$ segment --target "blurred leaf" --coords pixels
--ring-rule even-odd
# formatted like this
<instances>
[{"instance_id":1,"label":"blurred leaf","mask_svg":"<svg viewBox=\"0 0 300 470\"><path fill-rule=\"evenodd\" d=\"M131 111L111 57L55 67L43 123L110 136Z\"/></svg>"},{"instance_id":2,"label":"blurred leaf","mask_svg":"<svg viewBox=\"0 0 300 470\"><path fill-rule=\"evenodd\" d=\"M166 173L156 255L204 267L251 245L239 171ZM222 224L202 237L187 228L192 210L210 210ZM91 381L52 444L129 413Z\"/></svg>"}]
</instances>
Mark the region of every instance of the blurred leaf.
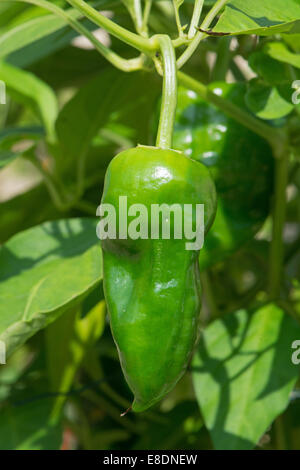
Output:
<instances>
[{"instance_id":1,"label":"blurred leaf","mask_svg":"<svg viewBox=\"0 0 300 470\"><path fill-rule=\"evenodd\" d=\"M24 150L28 150L29 147L33 147L36 140L40 138L44 135L43 128L37 127L31 126L33 127L27 127L7 128L1 131L0 132L0 168L1 168L7 165L24 152Z\"/></svg>"},{"instance_id":2,"label":"blurred leaf","mask_svg":"<svg viewBox=\"0 0 300 470\"><path fill-rule=\"evenodd\" d=\"M298 0L246 0L230 0L227 4L223 13L213 30L217 32L226 32L234 34L245 34L272 35L281 32L290 31L295 24L297 20L300 20L300 5Z\"/></svg>"},{"instance_id":3,"label":"blurred leaf","mask_svg":"<svg viewBox=\"0 0 300 470\"><path fill-rule=\"evenodd\" d=\"M247 105L252 112L262 119L270 120L284 117L293 111L294 105L292 102L291 84L287 85L270 86L258 79L252 79L248 84L248 88L245 99Z\"/></svg>"},{"instance_id":4,"label":"blurred leaf","mask_svg":"<svg viewBox=\"0 0 300 470\"><path fill-rule=\"evenodd\" d=\"M0 63L0 79L5 82L8 92L13 94L14 97L22 103L29 105L38 113L44 124L48 135L50 139L55 139L55 130L54 125L58 111L58 106L56 96L50 87L29 72L24 71L2 61Z\"/></svg>"},{"instance_id":5,"label":"blurred leaf","mask_svg":"<svg viewBox=\"0 0 300 470\"><path fill-rule=\"evenodd\" d=\"M289 64L297 68L300 68L300 55L290 52L289 50L284 43L280 42L270 42L265 45L264 49L265 53L271 57L272 58L277 60L277 61Z\"/></svg>"},{"instance_id":6,"label":"blurred leaf","mask_svg":"<svg viewBox=\"0 0 300 470\"><path fill-rule=\"evenodd\" d=\"M2 243L16 233L45 221L60 217L62 216L55 207L50 199L47 191L44 185L42 184L24 193L1 203L1 223L0 242Z\"/></svg>"},{"instance_id":7,"label":"blurred leaf","mask_svg":"<svg viewBox=\"0 0 300 470\"><path fill-rule=\"evenodd\" d=\"M26 6L28 5L17 4L19 3L6 1L0 4L0 27L3 28L21 12L28 7Z\"/></svg>"},{"instance_id":8,"label":"blurred leaf","mask_svg":"<svg viewBox=\"0 0 300 470\"><path fill-rule=\"evenodd\" d=\"M287 83L290 85L291 81L290 74L286 67L285 67L279 62L271 57L265 52L261 51L251 53L249 59L249 64L253 71L263 78L265 82L271 85L276 85L282 83Z\"/></svg>"},{"instance_id":9,"label":"blurred leaf","mask_svg":"<svg viewBox=\"0 0 300 470\"><path fill-rule=\"evenodd\" d=\"M65 20L52 14L47 15L32 19L26 22L20 24L10 29L0 37L0 57L3 58L12 53L32 43L61 29L66 26ZM69 14L72 18L76 19L82 16L79 12L72 9Z\"/></svg>"},{"instance_id":10,"label":"blurred leaf","mask_svg":"<svg viewBox=\"0 0 300 470\"><path fill-rule=\"evenodd\" d=\"M299 367L294 365L291 360L291 346L293 341L300 336L300 326L279 308L273 304L268 304L251 315L246 310L240 310L212 323L205 331L197 353L193 362L193 377L197 399L206 424L211 434L216 449L252 449L260 438L276 417L286 409L290 394L299 375Z\"/></svg>"},{"instance_id":11,"label":"blurred leaf","mask_svg":"<svg viewBox=\"0 0 300 470\"><path fill-rule=\"evenodd\" d=\"M25 372L30 362L28 359L29 354L32 358L32 353L28 347L28 345L24 345L24 346L18 349L8 360L5 365L1 365L0 370L0 404L5 400L11 398L13 391L17 389L17 383Z\"/></svg>"},{"instance_id":12,"label":"blurred leaf","mask_svg":"<svg viewBox=\"0 0 300 470\"><path fill-rule=\"evenodd\" d=\"M22 23L8 29L0 41L0 57L6 57L6 61L20 67L26 67L40 59L46 57L69 44L79 34L68 25L65 20L53 14L45 14L37 18L30 19ZM112 0L99 0L94 2L94 6L100 7L103 9L109 9L119 2ZM85 18L82 22L88 30L94 30L98 27ZM80 19L82 15L70 8L68 11L74 19Z\"/></svg>"},{"instance_id":13,"label":"blurred leaf","mask_svg":"<svg viewBox=\"0 0 300 470\"><path fill-rule=\"evenodd\" d=\"M19 154L8 151L0 151L0 168L2 168L7 165L9 164L16 159L18 155Z\"/></svg>"},{"instance_id":14,"label":"blurred leaf","mask_svg":"<svg viewBox=\"0 0 300 470\"><path fill-rule=\"evenodd\" d=\"M59 449L62 442L62 430L60 425L52 426L48 424L48 420L51 404L49 401L42 400L34 403L16 407L10 405L1 410L0 415L0 436L1 434L0 447L1 450L52 450Z\"/></svg>"},{"instance_id":15,"label":"blurred leaf","mask_svg":"<svg viewBox=\"0 0 300 470\"><path fill-rule=\"evenodd\" d=\"M175 406L173 409L168 412L159 414L157 421L150 424L146 433L145 431L134 446L135 450L151 449L164 450L182 448L194 448L199 438L199 432L203 426L203 422L197 411L197 407L194 401L184 401Z\"/></svg>"},{"instance_id":16,"label":"blurred leaf","mask_svg":"<svg viewBox=\"0 0 300 470\"><path fill-rule=\"evenodd\" d=\"M282 34L282 38L289 46L292 49L296 52L300 52L300 34Z\"/></svg>"},{"instance_id":17,"label":"blurred leaf","mask_svg":"<svg viewBox=\"0 0 300 470\"><path fill-rule=\"evenodd\" d=\"M68 46L58 51L54 52L49 56L42 59L35 63L30 69L35 74L39 76L39 78L45 81L53 88L58 88L79 86L82 87L85 82L103 70L108 64L106 60L95 50L82 49L72 46Z\"/></svg>"},{"instance_id":18,"label":"blurred leaf","mask_svg":"<svg viewBox=\"0 0 300 470\"><path fill-rule=\"evenodd\" d=\"M80 310L72 310L64 314L46 329L47 360L50 380L53 392L58 391L65 394L69 391L73 383L75 375L89 349L92 347L102 334L105 326L105 302L103 301L97 303L84 318L80 318ZM51 422L56 423L60 417L63 405L67 397L66 395L61 395L55 400L53 408L51 412Z\"/></svg>"},{"instance_id":19,"label":"blurred leaf","mask_svg":"<svg viewBox=\"0 0 300 470\"><path fill-rule=\"evenodd\" d=\"M113 68L109 68L80 89L76 95L68 102L59 114L56 127L58 137L64 158L63 165L68 164L67 159L77 160L86 154L93 138L101 128L110 123L123 123L130 131L133 143L138 139L142 143L146 143L149 131L150 109L153 110L158 88L155 78L149 74L136 73L124 74Z\"/></svg>"},{"instance_id":20,"label":"blurred leaf","mask_svg":"<svg viewBox=\"0 0 300 470\"><path fill-rule=\"evenodd\" d=\"M20 233L14 237L1 247L0 254L1 271L0 278L0 339L5 342L9 354L39 330L52 322L67 309L75 305L95 287L102 277L101 250L96 235L96 221L92 219L71 219L54 222L49 222Z\"/></svg>"}]
</instances>

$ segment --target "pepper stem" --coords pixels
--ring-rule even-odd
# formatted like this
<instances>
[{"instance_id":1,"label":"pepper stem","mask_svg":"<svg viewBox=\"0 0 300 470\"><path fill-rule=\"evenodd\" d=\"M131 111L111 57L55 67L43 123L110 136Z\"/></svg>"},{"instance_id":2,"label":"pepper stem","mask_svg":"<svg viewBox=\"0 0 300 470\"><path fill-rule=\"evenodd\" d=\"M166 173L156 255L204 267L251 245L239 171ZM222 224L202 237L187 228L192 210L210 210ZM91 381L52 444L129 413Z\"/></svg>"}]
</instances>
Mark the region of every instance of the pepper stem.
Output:
<instances>
[{"instance_id":1,"label":"pepper stem","mask_svg":"<svg viewBox=\"0 0 300 470\"><path fill-rule=\"evenodd\" d=\"M163 68L163 85L161 109L157 137L156 142L156 146L163 149L168 149L172 147L172 140L177 100L177 71L175 51L170 38L168 35L157 35L156 37L159 44L162 58Z\"/></svg>"}]
</instances>

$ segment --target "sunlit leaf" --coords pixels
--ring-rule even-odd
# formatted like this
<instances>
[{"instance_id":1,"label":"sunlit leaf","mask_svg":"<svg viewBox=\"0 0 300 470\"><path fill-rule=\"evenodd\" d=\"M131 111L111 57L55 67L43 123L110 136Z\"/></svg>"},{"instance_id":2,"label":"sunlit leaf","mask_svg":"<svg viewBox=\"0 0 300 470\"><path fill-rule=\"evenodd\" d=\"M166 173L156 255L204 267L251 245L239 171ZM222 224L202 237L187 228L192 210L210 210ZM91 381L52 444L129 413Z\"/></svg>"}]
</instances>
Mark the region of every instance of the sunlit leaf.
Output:
<instances>
[{"instance_id":1,"label":"sunlit leaf","mask_svg":"<svg viewBox=\"0 0 300 470\"><path fill-rule=\"evenodd\" d=\"M293 364L291 359L293 350L291 349L293 341L300 337L300 326L279 308L272 303L251 314L244 310L240 310L212 323L204 332L202 340L193 362L193 377L196 395L205 423L209 430L216 449L252 449L276 417L285 410L289 402L289 396L299 375L299 366Z\"/></svg>"},{"instance_id":2,"label":"sunlit leaf","mask_svg":"<svg viewBox=\"0 0 300 470\"><path fill-rule=\"evenodd\" d=\"M18 234L1 247L0 254L1 273L0 278L0 339L6 343L8 355L35 333L53 321L68 308L78 303L102 279L102 267L101 252L96 233L96 221L92 219L71 219L46 223Z\"/></svg>"},{"instance_id":3,"label":"sunlit leaf","mask_svg":"<svg viewBox=\"0 0 300 470\"><path fill-rule=\"evenodd\" d=\"M247 34L270 35L291 30L296 22L300 20L300 4L298 0L234 0L230 0L226 5L225 10L214 29L217 32L226 32L234 34Z\"/></svg>"}]
</instances>

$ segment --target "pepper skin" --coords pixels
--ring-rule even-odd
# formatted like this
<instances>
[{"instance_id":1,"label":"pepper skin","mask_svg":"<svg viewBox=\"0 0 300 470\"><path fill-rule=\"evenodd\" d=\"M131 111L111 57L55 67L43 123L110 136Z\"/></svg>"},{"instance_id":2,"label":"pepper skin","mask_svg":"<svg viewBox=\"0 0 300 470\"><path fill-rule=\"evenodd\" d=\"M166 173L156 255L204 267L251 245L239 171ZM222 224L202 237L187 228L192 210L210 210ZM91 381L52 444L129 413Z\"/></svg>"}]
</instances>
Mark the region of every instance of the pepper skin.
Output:
<instances>
[{"instance_id":1,"label":"pepper skin","mask_svg":"<svg viewBox=\"0 0 300 470\"><path fill-rule=\"evenodd\" d=\"M104 290L109 312L112 332L118 349L121 365L126 379L134 395L133 410L137 412L145 410L160 400L170 391L185 372L197 340L201 299L201 289L199 276L198 251L185 250L186 239L173 239L171 222L171 239L160 239L105 239L101 241L103 254ZM204 204L204 214L205 230L207 232L213 221L216 209L216 192L209 171L205 166L186 157L181 153L171 150L164 150L152 147L139 147L121 152L111 161L106 174L102 202L114 205L119 220L119 196L127 196L128 209L132 204L145 204L149 215L151 204Z\"/></svg>"},{"instance_id":2,"label":"pepper skin","mask_svg":"<svg viewBox=\"0 0 300 470\"><path fill-rule=\"evenodd\" d=\"M253 236L259 229L269 213L270 201L272 190L274 160L270 146L266 141L224 114L219 109L205 102L193 91L180 87L178 91L178 102L173 144L175 148L181 150L188 156L206 165L210 170L216 185L218 196L218 207L215 221L205 241L204 247L200 254L200 270L205 269L222 260L235 251ZM210 89L226 99L241 107L245 107L244 100L246 89L243 83L229 84L222 82L217 82L210 85Z\"/></svg>"}]
</instances>

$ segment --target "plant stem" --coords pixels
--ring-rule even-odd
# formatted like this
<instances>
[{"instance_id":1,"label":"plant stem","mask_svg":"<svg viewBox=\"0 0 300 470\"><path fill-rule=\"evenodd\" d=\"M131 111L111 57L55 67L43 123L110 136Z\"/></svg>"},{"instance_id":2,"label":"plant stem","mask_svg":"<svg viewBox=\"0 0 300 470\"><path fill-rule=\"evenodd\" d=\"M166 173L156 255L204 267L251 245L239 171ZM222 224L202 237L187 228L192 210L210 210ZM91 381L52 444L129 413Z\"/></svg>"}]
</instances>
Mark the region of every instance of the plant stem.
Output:
<instances>
[{"instance_id":1,"label":"plant stem","mask_svg":"<svg viewBox=\"0 0 300 470\"><path fill-rule=\"evenodd\" d=\"M196 0L194 6L194 8L189 30L188 35L188 39L192 39L195 36L196 32L196 28L198 25L201 15L204 3L204 0Z\"/></svg>"},{"instance_id":2,"label":"plant stem","mask_svg":"<svg viewBox=\"0 0 300 470\"><path fill-rule=\"evenodd\" d=\"M33 4L44 8L63 19L75 30L80 34L88 38L91 43L100 54L113 65L117 68L123 71L127 72L137 70L142 68L143 64L143 60L142 56L132 59L127 60L121 57L98 41L91 32L69 14L69 12L62 9L56 5L49 2L45 0L16 0L21 2Z\"/></svg>"},{"instance_id":3,"label":"plant stem","mask_svg":"<svg viewBox=\"0 0 300 470\"><path fill-rule=\"evenodd\" d=\"M135 15L136 29L139 34L141 34L143 24L143 20L141 4L141 0L134 0L134 9Z\"/></svg>"},{"instance_id":4,"label":"plant stem","mask_svg":"<svg viewBox=\"0 0 300 470\"><path fill-rule=\"evenodd\" d=\"M107 18L92 7L83 0L67 0L67 2L75 8L80 11L88 18L93 22L114 36L119 39L142 52L147 53L153 53L157 47L156 43L149 39L136 34L131 32Z\"/></svg>"},{"instance_id":5,"label":"plant stem","mask_svg":"<svg viewBox=\"0 0 300 470\"><path fill-rule=\"evenodd\" d=\"M167 35L157 35L156 37L159 43L162 57L163 67L163 87L161 109L156 144L158 148L167 149L172 147L172 139L175 116L177 101L177 79L176 58L174 49L170 37Z\"/></svg>"},{"instance_id":6,"label":"plant stem","mask_svg":"<svg viewBox=\"0 0 300 470\"><path fill-rule=\"evenodd\" d=\"M269 281L268 292L270 300L273 300L279 296L281 281L282 270L284 255L283 230L285 221L286 211L286 189L288 181L288 162L289 164L288 151L280 158L276 159L275 176L275 191L273 211L273 216L272 239L270 251L269 276Z\"/></svg>"},{"instance_id":7,"label":"plant stem","mask_svg":"<svg viewBox=\"0 0 300 470\"><path fill-rule=\"evenodd\" d=\"M86 390L83 395L89 400L94 403L115 421L119 423L123 427L127 429L131 432L135 434L141 434L141 432L135 424L128 418L124 418L120 417L120 411L105 398L98 393L91 390Z\"/></svg>"},{"instance_id":8,"label":"plant stem","mask_svg":"<svg viewBox=\"0 0 300 470\"><path fill-rule=\"evenodd\" d=\"M145 3L143 15L142 32L142 34L148 35L148 23L149 17L151 10L152 4L152 0L145 0Z\"/></svg>"},{"instance_id":9,"label":"plant stem","mask_svg":"<svg viewBox=\"0 0 300 470\"><path fill-rule=\"evenodd\" d=\"M233 103L212 92L207 86L202 83L179 71L178 71L177 75L180 83L186 87L196 92L204 100L213 104L225 113L237 121L257 134L268 140L270 144L276 152L276 155L285 148L286 139L286 135L284 131L280 129L276 129L263 122Z\"/></svg>"},{"instance_id":10,"label":"plant stem","mask_svg":"<svg viewBox=\"0 0 300 470\"><path fill-rule=\"evenodd\" d=\"M97 209L96 205L95 205L88 201L82 199L77 202L76 202L73 207L82 211L90 215L95 216L96 214L96 209Z\"/></svg>"},{"instance_id":11,"label":"plant stem","mask_svg":"<svg viewBox=\"0 0 300 470\"><path fill-rule=\"evenodd\" d=\"M179 35L180 38L183 34L181 22L179 12L179 7L176 0L173 0L173 4L175 15L176 23Z\"/></svg>"},{"instance_id":12,"label":"plant stem","mask_svg":"<svg viewBox=\"0 0 300 470\"><path fill-rule=\"evenodd\" d=\"M218 46L216 62L212 71L211 81L225 81L226 75L229 67L229 63L231 58L231 53L230 49L231 37L221 37L218 42Z\"/></svg>"},{"instance_id":13,"label":"plant stem","mask_svg":"<svg viewBox=\"0 0 300 470\"><path fill-rule=\"evenodd\" d=\"M46 171L40 163L38 159L30 155L26 155L25 158L29 160L40 173L43 178L43 181L47 189L53 203L57 209L61 211L65 211L69 208L69 204L64 201L58 189L55 181L52 174Z\"/></svg>"},{"instance_id":14,"label":"plant stem","mask_svg":"<svg viewBox=\"0 0 300 470\"><path fill-rule=\"evenodd\" d=\"M190 44L184 52L179 58L177 62L178 68L181 68L192 55L194 53L202 39L206 38L206 34L200 31L199 30ZM224 7L228 0L217 0L206 16L204 20L201 25L201 29L206 30L211 24L214 19L223 7Z\"/></svg>"}]
</instances>

